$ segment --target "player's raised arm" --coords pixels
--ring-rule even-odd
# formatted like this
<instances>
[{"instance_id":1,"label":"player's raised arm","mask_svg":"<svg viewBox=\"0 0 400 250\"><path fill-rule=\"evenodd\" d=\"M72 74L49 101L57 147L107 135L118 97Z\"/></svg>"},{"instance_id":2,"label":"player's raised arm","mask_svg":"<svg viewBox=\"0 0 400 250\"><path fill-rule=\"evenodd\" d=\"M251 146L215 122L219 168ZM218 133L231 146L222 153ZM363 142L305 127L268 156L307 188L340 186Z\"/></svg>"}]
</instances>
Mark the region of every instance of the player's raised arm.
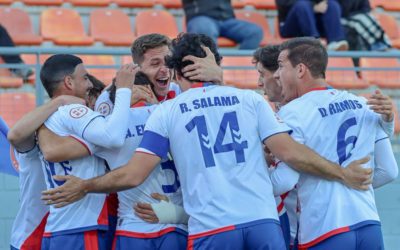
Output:
<instances>
[{"instance_id":1,"label":"player's raised arm","mask_svg":"<svg viewBox=\"0 0 400 250\"><path fill-rule=\"evenodd\" d=\"M379 114L381 114L380 124L386 133L391 137L394 133L394 110L393 106L394 104L389 96L385 95L379 90L375 90L374 94L373 94L368 98L368 102L367 103L373 111Z\"/></svg>"},{"instance_id":2,"label":"player's raised arm","mask_svg":"<svg viewBox=\"0 0 400 250\"><path fill-rule=\"evenodd\" d=\"M136 73L141 69L136 64L128 64L122 66L120 70L117 73L115 86L117 87L115 105L112 114L105 119L93 119L87 126L82 133L82 137L89 142L107 148L119 147L123 145L126 133L129 123L129 118L131 94L131 90Z\"/></svg>"},{"instance_id":3,"label":"player's raised arm","mask_svg":"<svg viewBox=\"0 0 400 250\"><path fill-rule=\"evenodd\" d=\"M83 104L86 102L82 99L77 97L72 96L62 95L54 99L30 112L22 117L9 131L7 136L9 141L14 147L14 148L20 152L23 152L32 149L35 143L34 136L35 136L35 132L45 121L48 117L52 114L61 106L75 103L78 104Z\"/></svg>"},{"instance_id":4,"label":"player's raised arm","mask_svg":"<svg viewBox=\"0 0 400 250\"><path fill-rule=\"evenodd\" d=\"M376 142L375 153L375 162L376 164L374 170L373 176L373 180L372 184L374 188L378 188L396 179L398 175L399 170L398 169L398 165L394 156L393 152L389 138L386 138Z\"/></svg>"},{"instance_id":5,"label":"player's raised arm","mask_svg":"<svg viewBox=\"0 0 400 250\"><path fill-rule=\"evenodd\" d=\"M66 181L62 186L42 192L43 196L42 199L55 206L56 207L61 207L81 199L88 193L110 193L124 190L138 186L144 181L151 172L160 162L160 157L150 154L137 152L127 164L108 173L102 176L86 180L83 180L74 176L69 175L65 176L54 176L54 179L61 181Z\"/></svg>"},{"instance_id":6,"label":"player's raised arm","mask_svg":"<svg viewBox=\"0 0 400 250\"><path fill-rule=\"evenodd\" d=\"M342 182L346 185L356 189L367 190L369 185L371 182L372 169L368 168L364 168L361 166L369 161L369 157L354 161L345 168L343 168L339 165L324 159L309 148L296 142L286 133L282 133L270 137L266 139L265 144L277 158L281 160L298 171L322 177L326 179L338 181Z\"/></svg>"},{"instance_id":7,"label":"player's raised arm","mask_svg":"<svg viewBox=\"0 0 400 250\"><path fill-rule=\"evenodd\" d=\"M47 161L54 162L58 162L80 158L91 154L90 149L77 138L72 136L59 136L51 131L44 124L38 131L38 140L41 151L44 157Z\"/></svg>"}]
</instances>

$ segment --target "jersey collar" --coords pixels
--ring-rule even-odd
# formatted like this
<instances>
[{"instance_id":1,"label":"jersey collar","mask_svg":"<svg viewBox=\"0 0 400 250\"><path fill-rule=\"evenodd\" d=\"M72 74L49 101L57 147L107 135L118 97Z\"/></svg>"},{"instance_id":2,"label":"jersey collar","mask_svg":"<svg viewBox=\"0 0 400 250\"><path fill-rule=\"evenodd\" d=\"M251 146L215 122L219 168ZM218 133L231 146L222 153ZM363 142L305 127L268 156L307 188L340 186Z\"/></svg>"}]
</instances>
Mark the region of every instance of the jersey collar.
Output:
<instances>
[{"instance_id":1,"label":"jersey collar","mask_svg":"<svg viewBox=\"0 0 400 250\"><path fill-rule=\"evenodd\" d=\"M334 89L330 86L325 86L327 87L320 87L312 88L303 94L306 94L313 91L325 90Z\"/></svg>"},{"instance_id":2,"label":"jersey collar","mask_svg":"<svg viewBox=\"0 0 400 250\"><path fill-rule=\"evenodd\" d=\"M210 82L195 82L197 83L193 83L191 86L191 88L198 88L211 86L216 85Z\"/></svg>"}]
</instances>

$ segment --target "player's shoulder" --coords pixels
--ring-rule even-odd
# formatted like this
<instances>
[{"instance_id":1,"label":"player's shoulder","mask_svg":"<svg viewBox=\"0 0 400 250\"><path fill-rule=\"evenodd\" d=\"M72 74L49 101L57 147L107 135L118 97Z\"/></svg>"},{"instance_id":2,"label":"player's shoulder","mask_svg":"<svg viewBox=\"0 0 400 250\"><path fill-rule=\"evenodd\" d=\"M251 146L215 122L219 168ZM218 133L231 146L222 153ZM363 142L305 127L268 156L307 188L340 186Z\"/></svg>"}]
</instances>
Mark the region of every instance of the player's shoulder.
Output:
<instances>
[{"instance_id":1,"label":"player's shoulder","mask_svg":"<svg viewBox=\"0 0 400 250\"><path fill-rule=\"evenodd\" d=\"M66 105L59 107L57 112L58 112L63 116L67 116L73 118L79 118L83 117L88 114L91 114L93 111L91 109L84 105L80 104L68 104L70 105Z\"/></svg>"}]
</instances>

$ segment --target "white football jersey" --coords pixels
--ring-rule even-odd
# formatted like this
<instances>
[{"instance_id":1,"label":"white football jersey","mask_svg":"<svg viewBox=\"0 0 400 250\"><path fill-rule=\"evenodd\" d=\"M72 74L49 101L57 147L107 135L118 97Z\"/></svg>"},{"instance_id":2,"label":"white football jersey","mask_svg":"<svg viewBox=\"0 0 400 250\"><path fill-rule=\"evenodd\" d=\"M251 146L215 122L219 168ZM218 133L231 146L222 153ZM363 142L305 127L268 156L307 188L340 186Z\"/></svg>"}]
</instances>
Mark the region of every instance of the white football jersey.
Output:
<instances>
[{"instance_id":1,"label":"white football jersey","mask_svg":"<svg viewBox=\"0 0 400 250\"><path fill-rule=\"evenodd\" d=\"M359 97L344 91L330 89L311 91L285 105L280 109L279 114L293 131L291 135L298 142L306 145L328 160L335 162L345 167L352 161L368 156L372 157L367 166L374 168L374 154L375 142L387 137L379 124L380 116L369 109L364 98ZM367 224L379 224L379 219L375 203L372 184L369 191L359 191L350 188L339 182L325 180L314 176L302 173L297 184L300 214L299 223L299 247L306 248L316 244L326 238L336 234L354 229Z\"/></svg>"},{"instance_id":2,"label":"white football jersey","mask_svg":"<svg viewBox=\"0 0 400 250\"><path fill-rule=\"evenodd\" d=\"M151 193L159 193L167 196L172 203L182 206L182 197L179 178L173 161L168 159L157 166L144 182L140 186L124 191L118 193L118 198L119 202L118 213L117 235L120 234L135 237L135 233L140 233L142 238L144 233L157 233L168 228L177 227L186 230L186 226L181 224L170 224L148 223L135 215L133 208L137 202L154 203L159 202L151 197ZM145 124L152 111L158 106L156 105L141 107L131 109L129 126L124 144L121 148L113 149L96 148L94 154L106 160L112 170L122 166L130 160L134 152L138 146L143 136Z\"/></svg>"},{"instance_id":3,"label":"white football jersey","mask_svg":"<svg viewBox=\"0 0 400 250\"><path fill-rule=\"evenodd\" d=\"M41 162L39 156L39 148L36 146L29 151L24 153L20 153L15 150L16 159L19 166L19 177L20 199L20 207L14 221L11 233L11 238L10 242L11 246L17 249L26 249L39 250L40 248L49 207L41 200L41 192L46 189L45 179L42 171Z\"/></svg>"},{"instance_id":4,"label":"white football jersey","mask_svg":"<svg viewBox=\"0 0 400 250\"><path fill-rule=\"evenodd\" d=\"M181 183L185 210L189 215L189 233L192 237L196 234L241 224L266 220L277 221L278 217L270 180L264 157L262 142L266 138L275 134L289 131L288 127L277 119L267 102L258 94L249 90L240 90L232 87L211 85L190 89L172 100L166 101L155 110L147 122L143 139L137 151L156 154L163 159L167 158L167 153L171 150Z\"/></svg>"},{"instance_id":5,"label":"white football jersey","mask_svg":"<svg viewBox=\"0 0 400 250\"><path fill-rule=\"evenodd\" d=\"M67 206L60 208L55 208L50 205L50 214L47 221L45 234L46 236L86 231L98 229L107 231L108 227L107 206L105 202L106 194L87 194L84 198ZM46 161L41 154L42 165L48 189L57 187L65 183L53 179L52 175L73 175L83 179L88 179L105 174L105 167L104 160L91 155L83 158L56 163ZM92 120L101 115L82 105L73 104L60 107L53 115L51 115L45 123L46 127L56 134L62 136L75 135L82 137L87 126ZM92 154L93 149L93 145L83 141L79 140Z\"/></svg>"}]
</instances>

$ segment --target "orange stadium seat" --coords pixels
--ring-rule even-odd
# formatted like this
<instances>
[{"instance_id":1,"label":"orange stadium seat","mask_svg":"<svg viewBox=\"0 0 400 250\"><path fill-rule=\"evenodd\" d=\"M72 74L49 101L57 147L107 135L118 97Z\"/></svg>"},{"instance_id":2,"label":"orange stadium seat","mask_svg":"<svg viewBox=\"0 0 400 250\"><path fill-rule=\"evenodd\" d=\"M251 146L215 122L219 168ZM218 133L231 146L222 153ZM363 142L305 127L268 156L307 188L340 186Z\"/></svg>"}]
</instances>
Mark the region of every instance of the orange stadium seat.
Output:
<instances>
[{"instance_id":1,"label":"orange stadium seat","mask_svg":"<svg viewBox=\"0 0 400 250\"><path fill-rule=\"evenodd\" d=\"M14 8L6 8L2 7L4 8L0 8L0 22L7 30L12 38L13 42L17 45L41 45L43 38L35 34L34 34L31 21L29 15L24 11L20 9Z\"/></svg>"},{"instance_id":2,"label":"orange stadium seat","mask_svg":"<svg viewBox=\"0 0 400 250\"><path fill-rule=\"evenodd\" d=\"M275 2L275 0L245 0L246 3L253 6L257 9L264 9L275 10L277 8Z\"/></svg>"},{"instance_id":3,"label":"orange stadium seat","mask_svg":"<svg viewBox=\"0 0 400 250\"><path fill-rule=\"evenodd\" d=\"M83 24L80 16L78 12L72 9L54 8L50 8L44 10L41 15L41 33L44 39L53 41L56 45L71 45L69 46L78 45L92 45L94 41L91 37L88 37L85 33Z\"/></svg>"},{"instance_id":4,"label":"orange stadium seat","mask_svg":"<svg viewBox=\"0 0 400 250\"><path fill-rule=\"evenodd\" d=\"M113 66L115 65L115 61L113 57L114 56L106 55L78 55L83 61L85 66L89 73L93 75L107 85L111 84L113 78L115 77L116 73L116 69L114 68L90 68L91 65Z\"/></svg>"},{"instance_id":5,"label":"orange stadium seat","mask_svg":"<svg viewBox=\"0 0 400 250\"><path fill-rule=\"evenodd\" d=\"M31 111L35 108L35 95L30 93L11 93L0 93L0 116L5 120L7 124L11 127L25 114Z\"/></svg>"},{"instance_id":6,"label":"orange stadium seat","mask_svg":"<svg viewBox=\"0 0 400 250\"><path fill-rule=\"evenodd\" d=\"M242 8L246 5L246 1L244 0L232 0L231 2L233 7L237 9L238 8Z\"/></svg>"},{"instance_id":7,"label":"orange stadium seat","mask_svg":"<svg viewBox=\"0 0 400 250\"><path fill-rule=\"evenodd\" d=\"M8 68L0 68L0 88L18 88L22 86L23 85L23 81L22 78L17 77L12 74ZM0 58L0 64L4 64L5 63L1 57Z\"/></svg>"},{"instance_id":8,"label":"orange stadium seat","mask_svg":"<svg viewBox=\"0 0 400 250\"><path fill-rule=\"evenodd\" d=\"M248 89L256 89L258 86L258 80L259 76L257 72L254 67L254 65L252 62L252 57L243 57L236 56L232 57L224 57L222 61L222 67L231 66L242 66L253 67L248 69L224 69L223 74L224 83L227 85L232 85L239 88Z\"/></svg>"},{"instance_id":9,"label":"orange stadium seat","mask_svg":"<svg viewBox=\"0 0 400 250\"><path fill-rule=\"evenodd\" d=\"M140 8L148 8L153 7L154 3L153 1L149 0L114 0L112 1L118 5L118 6L123 7Z\"/></svg>"},{"instance_id":10,"label":"orange stadium seat","mask_svg":"<svg viewBox=\"0 0 400 250\"><path fill-rule=\"evenodd\" d=\"M167 8L182 8L182 1L180 0L154 0L154 4L160 4Z\"/></svg>"},{"instance_id":11,"label":"orange stadium seat","mask_svg":"<svg viewBox=\"0 0 400 250\"><path fill-rule=\"evenodd\" d=\"M0 0L0 4L4 5L8 5L14 2L12 1L14 0Z\"/></svg>"},{"instance_id":12,"label":"orange stadium seat","mask_svg":"<svg viewBox=\"0 0 400 250\"><path fill-rule=\"evenodd\" d=\"M372 85L376 85L382 88L400 88L400 72L398 69L394 69L390 71L362 70L361 73L362 79L366 80ZM360 67L378 68L399 68L400 64L396 58L360 58Z\"/></svg>"},{"instance_id":13,"label":"orange stadium seat","mask_svg":"<svg viewBox=\"0 0 400 250\"><path fill-rule=\"evenodd\" d=\"M277 44L281 41L274 38L270 31L269 25L266 17L260 13L255 11L236 11L235 14L238 19L244 20L259 25L262 29L264 33L264 37L260 45L264 46L268 44Z\"/></svg>"},{"instance_id":14,"label":"orange stadium seat","mask_svg":"<svg viewBox=\"0 0 400 250\"><path fill-rule=\"evenodd\" d=\"M377 7L381 7L386 10L389 11L400 11L400 2L397 0L370 0L371 7L375 8Z\"/></svg>"},{"instance_id":15,"label":"orange stadium seat","mask_svg":"<svg viewBox=\"0 0 400 250\"><path fill-rule=\"evenodd\" d=\"M60 6L63 2L63 0L22 0L22 2L26 5L42 5L49 6L47 5L56 6Z\"/></svg>"},{"instance_id":16,"label":"orange stadium seat","mask_svg":"<svg viewBox=\"0 0 400 250\"><path fill-rule=\"evenodd\" d=\"M335 88L344 89L359 89L368 88L369 86L368 82L359 78L354 70L330 70L328 69L326 75L327 80L328 84ZM328 68L335 67L353 68L354 66L353 62L351 58L330 57L328 61Z\"/></svg>"},{"instance_id":17,"label":"orange stadium seat","mask_svg":"<svg viewBox=\"0 0 400 250\"><path fill-rule=\"evenodd\" d=\"M108 6L111 2L111 0L65 0L65 1L70 3L75 6L86 6L97 7L101 7Z\"/></svg>"},{"instance_id":18,"label":"orange stadium seat","mask_svg":"<svg viewBox=\"0 0 400 250\"><path fill-rule=\"evenodd\" d=\"M134 40L134 36L131 25L129 17L122 10L116 9L97 9L92 11L90 15L90 20L89 33L96 41L100 41L104 43L104 45L115 46L130 46Z\"/></svg>"},{"instance_id":19,"label":"orange stadium seat","mask_svg":"<svg viewBox=\"0 0 400 250\"><path fill-rule=\"evenodd\" d=\"M138 37L145 34L155 33L159 33L167 36L171 38L175 38L178 34L178 28L175 19L172 14L167 11L163 10L147 10L141 11L137 14L135 21L135 35Z\"/></svg>"},{"instance_id":20,"label":"orange stadium seat","mask_svg":"<svg viewBox=\"0 0 400 250\"><path fill-rule=\"evenodd\" d=\"M381 25L390 39L392 43L392 46L396 48L400 48L400 34L399 27L395 18L396 17L386 14L382 13L380 14L375 14L376 17L378 21Z\"/></svg>"}]
</instances>

